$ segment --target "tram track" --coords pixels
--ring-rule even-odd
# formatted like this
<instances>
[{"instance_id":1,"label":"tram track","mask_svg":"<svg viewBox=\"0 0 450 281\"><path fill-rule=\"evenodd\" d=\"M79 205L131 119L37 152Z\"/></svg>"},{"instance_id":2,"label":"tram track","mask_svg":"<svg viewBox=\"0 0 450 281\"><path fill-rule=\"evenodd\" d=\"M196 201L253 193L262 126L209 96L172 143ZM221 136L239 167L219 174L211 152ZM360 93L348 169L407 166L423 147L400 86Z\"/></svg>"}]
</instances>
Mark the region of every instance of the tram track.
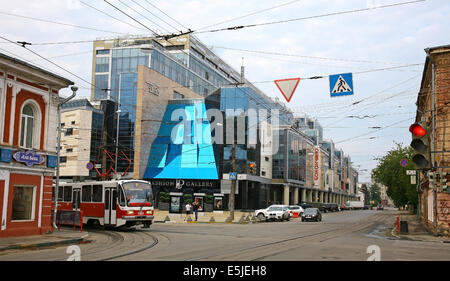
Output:
<instances>
[{"instance_id":1,"label":"tram track","mask_svg":"<svg viewBox=\"0 0 450 281\"><path fill-rule=\"evenodd\" d=\"M227 254L211 255L189 259L186 261L213 260L232 260L259 261L284 252L299 248L309 243L319 243L354 233L359 233L385 220L385 216L379 215L369 221L360 221L353 223L350 227L346 226L345 228L335 228L315 233L305 234L298 236L253 246L238 250L230 250Z\"/></svg>"},{"instance_id":2,"label":"tram track","mask_svg":"<svg viewBox=\"0 0 450 281\"><path fill-rule=\"evenodd\" d=\"M93 243L86 244L81 253L82 260L107 261L130 256L145 251L157 245L159 241L156 236L145 231L139 230L109 230L105 229L103 230L90 230L90 232L96 235L97 239L94 239ZM143 244L146 246L138 247ZM103 236L107 239L102 239Z\"/></svg>"}]
</instances>

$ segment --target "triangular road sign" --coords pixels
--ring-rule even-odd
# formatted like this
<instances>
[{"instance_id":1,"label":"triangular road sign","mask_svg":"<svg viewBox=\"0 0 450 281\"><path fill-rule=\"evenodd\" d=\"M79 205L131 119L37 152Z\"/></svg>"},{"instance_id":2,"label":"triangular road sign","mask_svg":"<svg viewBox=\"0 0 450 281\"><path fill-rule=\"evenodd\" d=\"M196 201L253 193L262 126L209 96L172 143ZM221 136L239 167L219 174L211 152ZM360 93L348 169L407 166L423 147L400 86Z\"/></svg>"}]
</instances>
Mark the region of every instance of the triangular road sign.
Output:
<instances>
[{"instance_id":1,"label":"triangular road sign","mask_svg":"<svg viewBox=\"0 0 450 281\"><path fill-rule=\"evenodd\" d=\"M276 80L274 81L280 91L289 103L300 81L300 78L292 78L290 79L286 79Z\"/></svg>"}]
</instances>

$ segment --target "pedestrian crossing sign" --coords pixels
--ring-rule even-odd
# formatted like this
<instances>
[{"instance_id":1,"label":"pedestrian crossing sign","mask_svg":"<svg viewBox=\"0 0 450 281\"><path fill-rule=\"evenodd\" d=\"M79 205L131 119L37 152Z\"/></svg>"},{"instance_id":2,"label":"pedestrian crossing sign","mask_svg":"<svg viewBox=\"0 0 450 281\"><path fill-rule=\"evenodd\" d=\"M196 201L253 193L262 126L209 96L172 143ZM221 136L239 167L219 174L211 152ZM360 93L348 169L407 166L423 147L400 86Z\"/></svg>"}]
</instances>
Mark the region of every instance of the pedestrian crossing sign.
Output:
<instances>
[{"instance_id":1,"label":"pedestrian crossing sign","mask_svg":"<svg viewBox=\"0 0 450 281\"><path fill-rule=\"evenodd\" d=\"M346 73L342 74L330 75L329 77L330 93L331 97L343 96L352 95L354 94L353 82L352 73Z\"/></svg>"}]
</instances>

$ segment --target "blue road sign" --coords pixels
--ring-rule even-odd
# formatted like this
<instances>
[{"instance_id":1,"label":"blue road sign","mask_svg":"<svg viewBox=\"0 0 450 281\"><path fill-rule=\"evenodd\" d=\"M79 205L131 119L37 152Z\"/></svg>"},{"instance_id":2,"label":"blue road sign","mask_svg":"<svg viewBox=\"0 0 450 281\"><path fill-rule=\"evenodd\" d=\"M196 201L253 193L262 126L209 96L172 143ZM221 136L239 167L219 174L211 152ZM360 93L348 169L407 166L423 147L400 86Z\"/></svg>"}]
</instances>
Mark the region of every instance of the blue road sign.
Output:
<instances>
[{"instance_id":1,"label":"blue road sign","mask_svg":"<svg viewBox=\"0 0 450 281\"><path fill-rule=\"evenodd\" d=\"M229 175L229 180L236 180L237 178L237 173L235 172L230 172Z\"/></svg>"},{"instance_id":2,"label":"blue road sign","mask_svg":"<svg viewBox=\"0 0 450 281\"><path fill-rule=\"evenodd\" d=\"M92 162L88 162L86 166L86 167L88 170L92 170L94 167L93 163Z\"/></svg>"},{"instance_id":3,"label":"blue road sign","mask_svg":"<svg viewBox=\"0 0 450 281\"><path fill-rule=\"evenodd\" d=\"M405 167L409 164L408 163L407 159L401 159L400 163L401 165L401 166Z\"/></svg>"},{"instance_id":4,"label":"blue road sign","mask_svg":"<svg viewBox=\"0 0 450 281\"><path fill-rule=\"evenodd\" d=\"M331 97L343 96L352 95L354 94L353 82L352 73L343 73L345 74L341 74L331 75L329 76L330 94Z\"/></svg>"}]
</instances>

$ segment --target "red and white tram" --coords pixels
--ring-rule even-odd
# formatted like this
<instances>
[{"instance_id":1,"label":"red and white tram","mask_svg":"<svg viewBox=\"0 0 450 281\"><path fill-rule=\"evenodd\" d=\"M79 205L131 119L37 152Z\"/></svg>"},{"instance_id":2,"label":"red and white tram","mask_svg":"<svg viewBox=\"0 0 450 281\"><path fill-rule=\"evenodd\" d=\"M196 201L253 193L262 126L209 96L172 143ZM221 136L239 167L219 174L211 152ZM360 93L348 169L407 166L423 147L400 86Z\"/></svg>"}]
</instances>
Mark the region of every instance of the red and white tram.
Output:
<instances>
[{"instance_id":1,"label":"red and white tram","mask_svg":"<svg viewBox=\"0 0 450 281\"><path fill-rule=\"evenodd\" d=\"M141 224L148 228L154 219L153 196L151 185L149 182L140 180L117 180L113 181L99 181L64 183L60 183L58 193L58 210L70 210L83 212L83 223L90 225L100 225L116 227L130 227Z\"/></svg>"}]
</instances>

